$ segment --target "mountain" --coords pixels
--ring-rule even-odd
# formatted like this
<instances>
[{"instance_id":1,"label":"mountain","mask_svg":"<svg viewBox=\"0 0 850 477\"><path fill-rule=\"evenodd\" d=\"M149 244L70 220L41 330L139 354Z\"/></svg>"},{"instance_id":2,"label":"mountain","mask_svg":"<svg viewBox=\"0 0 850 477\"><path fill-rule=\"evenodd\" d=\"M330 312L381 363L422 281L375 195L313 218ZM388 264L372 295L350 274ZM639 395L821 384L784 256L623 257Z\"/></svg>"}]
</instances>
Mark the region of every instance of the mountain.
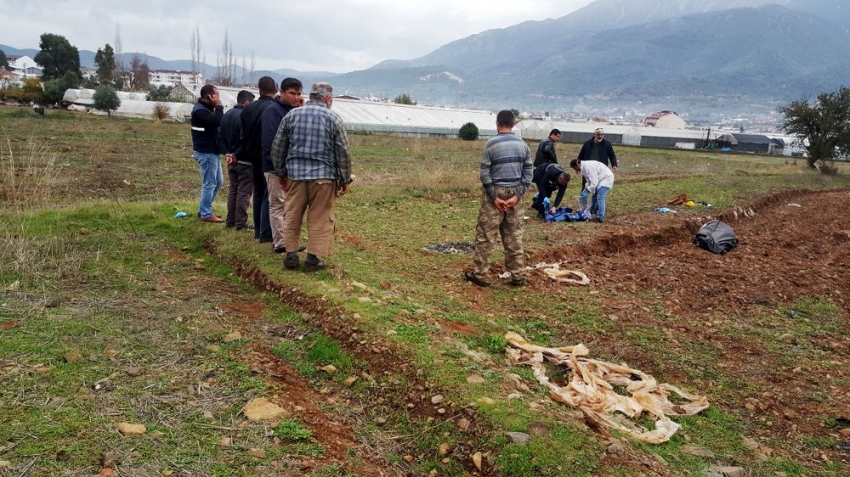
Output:
<instances>
[{"instance_id":1,"label":"mountain","mask_svg":"<svg viewBox=\"0 0 850 477\"><path fill-rule=\"evenodd\" d=\"M651 101L672 102L710 96L737 97L781 102L834 89L848 80L846 59L850 53L850 9L836 0L600 0L559 19L523 23L501 30L491 30L450 43L416 60L387 60L367 70L338 76L334 81L349 88L355 94L373 93L388 96L405 92L422 102L456 103L496 106L507 100L520 105L548 105L590 97L608 101ZM435 75L463 78L462 82L434 81Z\"/></svg>"}]
</instances>

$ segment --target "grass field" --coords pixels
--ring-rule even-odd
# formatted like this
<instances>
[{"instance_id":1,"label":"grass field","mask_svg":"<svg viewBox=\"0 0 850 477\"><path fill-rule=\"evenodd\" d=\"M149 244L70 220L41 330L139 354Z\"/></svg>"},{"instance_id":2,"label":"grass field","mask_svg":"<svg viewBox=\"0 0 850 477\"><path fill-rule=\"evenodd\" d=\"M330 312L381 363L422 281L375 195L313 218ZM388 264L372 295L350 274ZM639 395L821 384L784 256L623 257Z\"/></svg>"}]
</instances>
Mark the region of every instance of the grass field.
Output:
<instances>
[{"instance_id":1,"label":"grass field","mask_svg":"<svg viewBox=\"0 0 850 477\"><path fill-rule=\"evenodd\" d=\"M253 475L310 476L435 475L567 476L700 475L711 466L742 467L748 476L847 475L850 471L850 328L847 297L850 274L850 168L842 165L838 176L822 176L789 158L616 147L621 169L609 200L609 224L546 224L531 218L524 236L528 263L563 261L591 276L590 287L561 286L531 272L528 287L478 289L460 279L472 257L423 251L428 244L472 242L480 192L477 169L483 142L351 134L355 180L351 193L338 201L336 247L329 270L314 275L284 270L280 257L248 234L193 220L200 181L186 124L114 119L51 110L42 118L24 109L0 106L0 333L0 476L115 475L232 476ZM712 407L695 416L673 418L683 426L669 442L652 446L588 425L581 411L554 402L527 368L506 364L504 335L510 330L546 347L586 344L595 358L632 365L659 380L708 397ZM691 228L709 215L721 215L739 231L741 248L721 258L690 246ZM261 396L282 407L282 415L269 420L248 420L242 408ZM663 215L652 211L679 193L713 204ZM145 434L121 434L120 423L144 424ZM577 155L579 144L559 144L561 160ZM506 431L531 434L527 445L512 442ZM225 194L221 193L213 209L223 217ZM737 207L756 211L755 218L737 217ZM493 269L504 270L498 246ZM471 457L480 454L480 471Z\"/></svg>"}]
</instances>

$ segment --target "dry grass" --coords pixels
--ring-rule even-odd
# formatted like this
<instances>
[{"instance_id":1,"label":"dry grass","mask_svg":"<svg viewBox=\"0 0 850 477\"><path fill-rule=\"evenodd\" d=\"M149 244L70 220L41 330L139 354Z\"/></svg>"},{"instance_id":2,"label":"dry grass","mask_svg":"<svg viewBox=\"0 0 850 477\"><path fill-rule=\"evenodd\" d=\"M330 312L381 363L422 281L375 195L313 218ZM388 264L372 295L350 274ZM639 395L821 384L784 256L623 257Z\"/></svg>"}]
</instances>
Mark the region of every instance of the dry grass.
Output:
<instances>
[{"instance_id":1,"label":"dry grass","mask_svg":"<svg viewBox=\"0 0 850 477\"><path fill-rule=\"evenodd\" d=\"M152 114L151 113L152 118L161 121L167 119L170 115L170 110L167 104L161 102L157 102L154 106Z\"/></svg>"},{"instance_id":2,"label":"dry grass","mask_svg":"<svg viewBox=\"0 0 850 477\"><path fill-rule=\"evenodd\" d=\"M60 170L56 167L56 154L36 141L29 141L29 148L23 150L22 154L15 155L10 139L6 136L5 143L0 150L0 200L12 205L15 210L34 209L47 203L50 198Z\"/></svg>"}]
</instances>

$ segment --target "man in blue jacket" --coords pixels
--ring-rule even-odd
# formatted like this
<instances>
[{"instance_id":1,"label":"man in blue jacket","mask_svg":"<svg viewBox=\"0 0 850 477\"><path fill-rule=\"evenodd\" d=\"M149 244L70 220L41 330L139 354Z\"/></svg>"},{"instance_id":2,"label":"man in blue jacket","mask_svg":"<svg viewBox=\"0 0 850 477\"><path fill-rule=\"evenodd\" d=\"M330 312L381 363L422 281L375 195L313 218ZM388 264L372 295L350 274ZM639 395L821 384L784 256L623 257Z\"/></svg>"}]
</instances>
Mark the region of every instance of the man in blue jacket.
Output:
<instances>
[{"instance_id":1,"label":"man in blue jacket","mask_svg":"<svg viewBox=\"0 0 850 477\"><path fill-rule=\"evenodd\" d=\"M223 174L220 161L217 137L219 128L223 115L223 108L217 88L212 85L204 85L201 90L201 97L193 108L190 118L193 147L193 155L199 166L201 177L201 189L198 215L201 221L213 223L220 223L225 221L213 213L212 205L217 194L223 185Z\"/></svg>"}]
</instances>

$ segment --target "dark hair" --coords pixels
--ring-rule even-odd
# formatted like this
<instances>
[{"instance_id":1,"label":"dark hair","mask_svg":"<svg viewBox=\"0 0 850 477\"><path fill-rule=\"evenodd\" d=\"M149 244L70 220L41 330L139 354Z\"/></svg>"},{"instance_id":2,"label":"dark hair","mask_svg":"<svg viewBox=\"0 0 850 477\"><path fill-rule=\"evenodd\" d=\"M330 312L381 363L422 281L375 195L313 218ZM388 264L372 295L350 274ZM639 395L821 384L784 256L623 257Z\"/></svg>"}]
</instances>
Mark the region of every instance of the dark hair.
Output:
<instances>
[{"instance_id":1,"label":"dark hair","mask_svg":"<svg viewBox=\"0 0 850 477\"><path fill-rule=\"evenodd\" d=\"M264 76L259 79L258 84L259 93L262 95L274 95L277 90L274 79L268 76Z\"/></svg>"},{"instance_id":2,"label":"dark hair","mask_svg":"<svg viewBox=\"0 0 850 477\"><path fill-rule=\"evenodd\" d=\"M237 104L241 104L245 101L247 100L252 101L255 97L255 95L249 91L245 90L240 90L236 98Z\"/></svg>"},{"instance_id":3,"label":"dark hair","mask_svg":"<svg viewBox=\"0 0 850 477\"><path fill-rule=\"evenodd\" d=\"M560 136L561 134L560 130L556 128L550 131L549 136L556 135Z\"/></svg>"},{"instance_id":4,"label":"dark hair","mask_svg":"<svg viewBox=\"0 0 850 477\"><path fill-rule=\"evenodd\" d=\"M497 115L497 124L500 126L509 128L515 126L515 119L512 111L508 110L501 110Z\"/></svg>"},{"instance_id":5,"label":"dark hair","mask_svg":"<svg viewBox=\"0 0 850 477\"><path fill-rule=\"evenodd\" d=\"M201 88L200 93L201 98L205 98L206 96L214 94L216 88L214 85L210 84L206 84Z\"/></svg>"},{"instance_id":6,"label":"dark hair","mask_svg":"<svg viewBox=\"0 0 850 477\"><path fill-rule=\"evenodd\" d=\"M303 90L303 85L301 81L295 78L287 77L281 81L280 86L280 91L286 91L290 89Z\"/></svg>"},{"instance_id":7,"label":"dark hair","mask_svg":"<svg viewBox=\"0 0 850 477\"><path fill-rule=\"evenodd\" d=\"M580 162L578 159L572 159L570 162L569 167L574 169Z\"/></svg>"},{"instance_id":8,"label":"dark hair","mask_svg":"<svg viewBox=\"0 0 850 477\"><path fill-rule=\"evenodd\" d=\"M559 175L558 179L560 180L562 177L564 180L565 185L569 184L571 178L568 172L563 172Z\"/></svg>"}]
</instances>

